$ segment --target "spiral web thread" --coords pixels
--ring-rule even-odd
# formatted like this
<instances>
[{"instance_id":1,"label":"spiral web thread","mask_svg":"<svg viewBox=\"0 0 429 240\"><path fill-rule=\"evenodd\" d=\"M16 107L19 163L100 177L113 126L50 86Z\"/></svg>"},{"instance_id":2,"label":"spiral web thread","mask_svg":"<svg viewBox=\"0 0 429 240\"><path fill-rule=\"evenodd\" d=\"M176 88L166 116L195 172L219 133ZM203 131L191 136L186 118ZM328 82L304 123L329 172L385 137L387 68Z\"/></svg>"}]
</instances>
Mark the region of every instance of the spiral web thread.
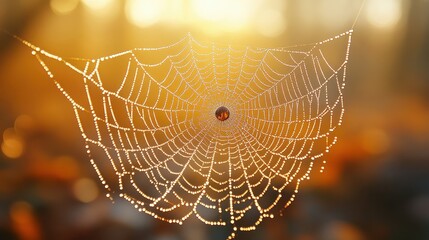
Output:
<instances>
[{"instance_id":1,"label":"spiral web thread","mask_svg":"<svg viewBox=\"0 0 429 240\"><path fill-rule=\"evenodd\" d=\"M192 215L207 224L230 228L229 238L235 237L237 231L252 231L266 218L273 218L293 202L302 181L310 178L310 174L316 166L322 172L325 161L320 160L338 140L333 133L341 123L344 112L343 96L349 52L353 29L321 42L284 48L263 48L237 47L196 41L190 34L174 44L158 48L139 48L96 59L75 59L65 60L23 41L33 49L32 53L58 88L71 103L89 155L90 161L108 192L107 198L119 197L127 200L138 210L164 221L181 224ZM219 121L213 113L221 106L228 107L231 116L225 121ZM65 77L58 77L63 71L69 71Z\"/></svg>"}]
</instances>

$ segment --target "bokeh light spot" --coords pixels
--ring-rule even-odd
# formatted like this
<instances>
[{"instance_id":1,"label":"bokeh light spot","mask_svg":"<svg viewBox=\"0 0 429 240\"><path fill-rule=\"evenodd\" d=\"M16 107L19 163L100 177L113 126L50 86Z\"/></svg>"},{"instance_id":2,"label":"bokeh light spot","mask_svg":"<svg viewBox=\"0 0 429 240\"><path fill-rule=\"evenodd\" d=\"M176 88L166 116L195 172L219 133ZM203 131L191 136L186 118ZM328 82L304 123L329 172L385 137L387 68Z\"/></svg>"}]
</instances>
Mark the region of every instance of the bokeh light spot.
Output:
<instances>
[{"instance_id":1,"label":"bokeh light spot","mask_svg":"<svg viewBox=\"0 0 429 240\"><path fill-rule=\"evenodd\" d=\"M112 0L82 0L83 3L88 7L94 10L101 10L106 8L110 5L112 4Z\"/></svg>"},{"instance_id":2,"label":"bokeh light spot","mask_svg":"<svg viewBox=\"0 0 429 240\"><path fill-rule=\"evenodd\" d=\"M22 138L18 135L16 133L14 129L12 128L7 128L3 133L3 141L1 145L1 149L4 155L8 157L13 159L18 158L21 156L24 150L24 144Z\"/></svg>"},{"instance_id":3,"label":"bokeh light spot","mask_svg":"<svg viewBox=\"0 0 429 240\"><path fill-rule=\"evenodd\" d=\"M69 13L76 9L77 5L78 7L79 0L51 0L50 3L51 10L56 14L60 15L64 15Z\"/></svg>"},{"instance_id":4,"label":"bokeh light spot","mask_svg":"<svg viewBox=\"0 0 429 240\"><path fill-rule=\"evenodd\" d=\"M82 202L87 203L94 201L98 196L99 194L99 190L96 184L92 179L86 178L81 178L74 183L73 187L73 191L74 195L78 200Z\"/></svg>"},{"instance_id":5,"label":"bokeh light spot","mask_svg":"<svg viewBox=\"0 0 429 240\"><path fill-rule=\"evenodd\" d=\"M164 9L165 2L161 0L127 0L125 6L125 14L128 20L133 24L139 27L148 27L156 23L161 19L162 13L163 7Z\"/></svg>"},{"instance_id":6,"label":"bokeh light spot","mask_svg":"<svg viewBox=\"0 0 429 240\"><path fill-rule=\"evenodd\" d=\"M195 0L193 1L192 2L192 6L197 16L198 16L202 19L212 21L217 21L223 19L226 15L226 11L224 10L228 9L228 1L224 0Z\"/></svg>"},{"instance_id":7,"label":"bokeh light spot","mask_svg":"<svg viewBox=\"0 0 429 240\"><path fill-rule=\"evenodd\" d=\"M400 20L402 16L402 0L370 0L367 4L367 18L370 24L371 24L375 27L382 28L391 28L395 26Z\"/></svg>"}]
</instances>

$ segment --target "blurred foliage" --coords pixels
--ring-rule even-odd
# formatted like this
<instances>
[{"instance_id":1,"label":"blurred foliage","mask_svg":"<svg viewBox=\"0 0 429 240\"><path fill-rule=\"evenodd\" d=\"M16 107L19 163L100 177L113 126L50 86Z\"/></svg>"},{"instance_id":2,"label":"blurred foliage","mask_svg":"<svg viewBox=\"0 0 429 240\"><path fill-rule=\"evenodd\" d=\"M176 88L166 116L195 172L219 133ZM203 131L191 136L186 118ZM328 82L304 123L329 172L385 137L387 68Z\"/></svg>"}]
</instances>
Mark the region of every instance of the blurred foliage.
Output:
<instances>
[{"instance_id":1,"label":"blurred foliage","mask_svg":"<svg viewBox=\"0 0 429 240\"><path fill-rule=\"evenodd\" d=\"M429 0L367 0L354 34L345 96L346 112L344 123L339 132L339 143L331 150L324 174L312 175L312 180L305 183L294 204L285 211L284 216L266 222L253 233L239 235L237 239L348 239L429 239L429 105ZM193 222L180 226L163 223L137 212L126 203L119 201L112 205L110 200L105 197L97 178L84 152L82 140L70 105L46 77L44 72L25 47L5 34L0 34L0 130L1 134L0 173L0 239L193 239L223 239L226 235L220 228L210 232L203 223ZM117 1L115 7L104 9L95 4L102 1L69 1L70 12L65 8L58 10L58 1L32 0L0 1L0 27L60 56L69 57L99 57L135 47L163 46L175 41L190 31L198 39L243 45L264 46L287 46L292 44L318 41L349 29L358 11L361 1L325 0L321 1L309 0L268 1L264 7L281 10L282 18L273 21L284 21L285 25L275 33L267 34L250 24L239 28L226 29L222 27L229 22L217 22L188 13L186 3L180 21L162 20L152 25L137 26L126 14L126 1ZM257 14L259 10L252 9L250 13ZM225 3L224 8L234 7ZM182 1L189 4L193 1Z\"/></svg>"}]
</instances>

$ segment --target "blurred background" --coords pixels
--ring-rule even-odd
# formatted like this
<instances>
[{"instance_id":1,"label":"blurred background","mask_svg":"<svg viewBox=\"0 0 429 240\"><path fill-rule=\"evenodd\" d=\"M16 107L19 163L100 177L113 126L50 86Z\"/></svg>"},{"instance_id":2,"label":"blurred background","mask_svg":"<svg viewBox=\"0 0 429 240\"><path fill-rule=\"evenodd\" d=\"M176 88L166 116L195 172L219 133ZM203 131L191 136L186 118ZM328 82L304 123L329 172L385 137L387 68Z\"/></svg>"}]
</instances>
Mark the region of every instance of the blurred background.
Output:
<instances>
[{"instance_id":1,"label":"blurred background","mask_svg":"<svg viewBox=\"0 0 429 240\"><path fill-rule=\"evenodd\" d=\"M304 183L294 203L284 212L284 216L265 221L256 231L238 235L238 239L356 240L371 239L429 239L429 0L367 0L356 26L353 37L345 96L346 113L344 123L338 133L339 141L328 156L325 173L314 172L311 180ZM114 204L107 198L87 157L71 106L50 80L27 48L7 34L0 33L0 239L132 239L175 240L224 239L226 235L221 230L211 231L203 224L194 222L179 226L165 223L138 212L127 203L117 200ZM118 0L0 0L0 27L50 52L62 57L96 58L137 47L160 47L176 42L189 32L198 40L262 47L273 47L315 42L349 30L359 11L362 0Z\"/></svg>"}]
</instances>

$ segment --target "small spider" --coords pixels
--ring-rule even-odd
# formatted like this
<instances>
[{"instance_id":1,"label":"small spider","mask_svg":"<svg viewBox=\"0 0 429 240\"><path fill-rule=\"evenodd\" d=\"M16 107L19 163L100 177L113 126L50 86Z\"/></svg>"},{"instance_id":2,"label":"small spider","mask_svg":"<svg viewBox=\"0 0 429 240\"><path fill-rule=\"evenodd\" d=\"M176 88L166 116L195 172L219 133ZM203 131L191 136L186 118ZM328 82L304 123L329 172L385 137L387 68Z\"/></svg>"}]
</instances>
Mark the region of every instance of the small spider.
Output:
<instances>
[{"instance_id":1,"label":"small spider","mask_svg":"<svg viewBox=\"0 0 429 240\"><path fill-rule=\"evenodd\" d=\"M215 112L215 115L218 120L223 121L227 120L229 117L230 113L228 109L229 108L227 108L223 106L219 107Z\"/></svg>"}]
</instances>

